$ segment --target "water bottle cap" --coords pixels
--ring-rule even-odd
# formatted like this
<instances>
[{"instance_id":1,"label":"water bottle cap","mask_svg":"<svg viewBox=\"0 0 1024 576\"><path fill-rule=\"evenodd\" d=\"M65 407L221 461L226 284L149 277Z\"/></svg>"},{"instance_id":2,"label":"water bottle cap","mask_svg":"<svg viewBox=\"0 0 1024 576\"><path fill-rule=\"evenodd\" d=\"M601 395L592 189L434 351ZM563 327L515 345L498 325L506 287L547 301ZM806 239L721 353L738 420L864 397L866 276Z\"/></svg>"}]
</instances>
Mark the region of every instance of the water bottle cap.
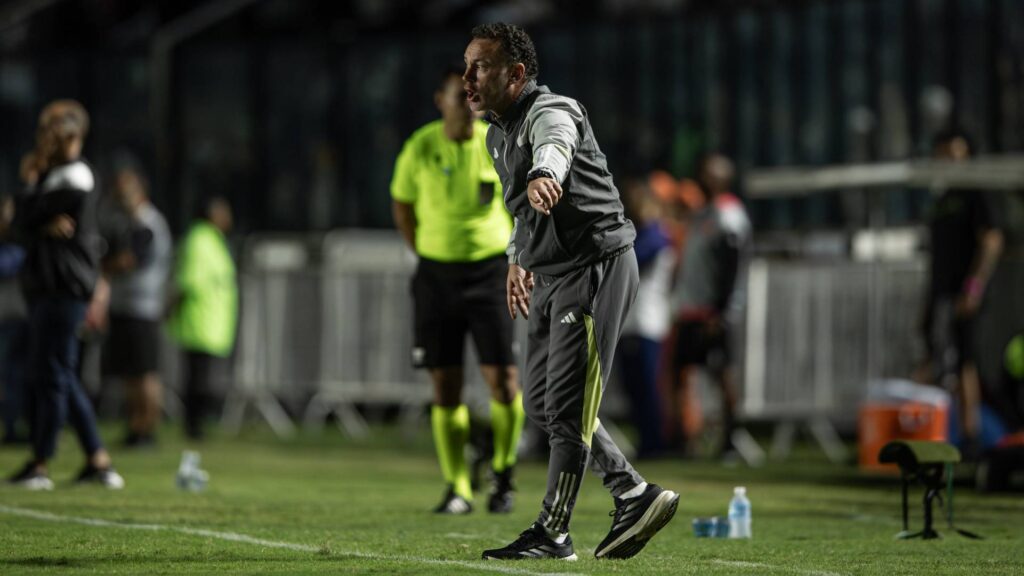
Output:
<instances>
[{"instance_id":1,"label":"water bottle cap","mask_svg":"<svg viewBox=\"0 0 1024 576\"><path fill-rule=\"evenodd\" d=\"M745 495L746 493L746 487L739 486L741 487L735 487L734 490L734 494L737 495Z\"/></svg>"}]
</instances>

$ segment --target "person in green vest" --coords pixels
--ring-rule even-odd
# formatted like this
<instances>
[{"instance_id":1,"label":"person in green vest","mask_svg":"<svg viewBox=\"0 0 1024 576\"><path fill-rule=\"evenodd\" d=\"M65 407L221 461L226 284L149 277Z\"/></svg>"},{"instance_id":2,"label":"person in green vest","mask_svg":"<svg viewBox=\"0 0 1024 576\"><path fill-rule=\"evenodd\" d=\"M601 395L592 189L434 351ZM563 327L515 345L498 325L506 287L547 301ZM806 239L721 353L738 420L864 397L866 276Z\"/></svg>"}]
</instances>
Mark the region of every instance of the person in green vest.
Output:
<instances>
[{"instance_id":1,"label":"person in green vest","mask_svg":"<svg viewBox=\"0 0 1024 576\"><path fill-rule=\"evenodd\" d=\"M444 70L433 98L442 117L418 129L406 142L396 162L391 191L396 227L420 260L411 286L414 303L414 332L413 365L429 370L434 388L432 415L433 435L447 490L435 513L464 515L472 510L472 487L464 451L469 437L469 411L462 401L464 344L467 331L472 336L480 361L482 374L490 389L494 455L491 461L494 483L488 504L489 512L504 513L511 511L513 502L512 474L525 415L518 386L512 319L505 313L504 284L508 270L505 252L512 229L512 219L503 206L502 188L485 143L487 125L476 119L468 107L461 77L461 66Z\"/></svg>"},{"instance_id":2,"label":"person in green vest","mask_svg":"<svg viewBox=\"0 0 1024 576\"><path fill-rule=\"evenodd\" d=\"M203 203L200 217L193 223L179 246L174 274L174 290L169 318L169 330L185 354L185 432L190 439L199 440L203 437L202 423L207 404L212 370L216 359L227 357L231 352L235 341L238 307L238 293L235 267L225 236L231 229L233 220L231 206L225 198L215 195Z\"/></svg>"}]
</instances>

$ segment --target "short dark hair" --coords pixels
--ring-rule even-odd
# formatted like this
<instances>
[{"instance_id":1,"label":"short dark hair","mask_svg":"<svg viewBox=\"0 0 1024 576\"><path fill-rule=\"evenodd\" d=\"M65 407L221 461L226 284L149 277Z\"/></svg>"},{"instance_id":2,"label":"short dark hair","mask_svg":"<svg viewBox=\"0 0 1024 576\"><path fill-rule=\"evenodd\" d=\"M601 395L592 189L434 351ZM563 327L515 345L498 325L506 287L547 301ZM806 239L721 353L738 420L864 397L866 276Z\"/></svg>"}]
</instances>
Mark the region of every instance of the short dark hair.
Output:
<instances>
[{"instance_id":1,"label":"short dark hair","mask_svg":"<svg viewBox=\"0 0 1024 576\"><path fill-rule=\"evenodd\" d=\"M471 34L474 39L486 39L498 41L503 51L511 64L522 63L526 70L526 78L531 79L536 78L539 72L539 67L535 48L532 39L521 27L505 23L482 24L473 28Z\"/></svg>"},{"instance_id":2,"label":"short dark hair","mask_svg":"<svg viewBox=\"0 0 1024 576\"><path fill-rule=\"evenodd\" d=\"M436 88L437 93L445 90L447 83L452 76L461 79L465 71L464 66L455 64L449 64L443 68L441 73L438 77L438 82Z\"/></svg>"}]
</instances>

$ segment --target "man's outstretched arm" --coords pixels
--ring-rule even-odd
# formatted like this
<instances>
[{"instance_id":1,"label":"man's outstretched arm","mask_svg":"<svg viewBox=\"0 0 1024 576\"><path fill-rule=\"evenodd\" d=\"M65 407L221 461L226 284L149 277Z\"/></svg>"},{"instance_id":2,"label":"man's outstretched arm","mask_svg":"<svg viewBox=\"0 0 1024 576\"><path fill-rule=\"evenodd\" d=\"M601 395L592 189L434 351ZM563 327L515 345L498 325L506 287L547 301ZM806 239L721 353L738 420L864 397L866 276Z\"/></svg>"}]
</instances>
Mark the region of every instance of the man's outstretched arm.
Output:
<instances>
[{"instance_id":1,"label":"man's outstretched arm","mask_svg":"<svg viewBox=\"0 0 1024 576\"><path fill-rule=\"evenodd\" d=\"M549 215L551 210L561 198L563 192L561 185L568 173L574 154L578 148L580 136L577 125L584 118L579 107L573 100L559 96L542 96L529 111L527 118L529 139L533 150L533 162L528 177L527 195L532 207L545 215Z\"/></svg>"}]
</instances>

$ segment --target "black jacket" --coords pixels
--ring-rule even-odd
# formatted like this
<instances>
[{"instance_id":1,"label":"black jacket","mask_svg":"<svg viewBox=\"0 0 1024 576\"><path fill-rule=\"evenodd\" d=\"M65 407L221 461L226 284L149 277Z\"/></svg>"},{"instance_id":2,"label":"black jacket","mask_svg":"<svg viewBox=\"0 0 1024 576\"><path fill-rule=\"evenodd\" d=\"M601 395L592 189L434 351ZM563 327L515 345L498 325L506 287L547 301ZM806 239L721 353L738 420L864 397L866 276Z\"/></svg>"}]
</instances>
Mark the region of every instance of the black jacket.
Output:
<instances>
[{"instance_id":1,"label":"black jacket","mask_svg":"<svg viewBox=\"0 0 1024 576\"><path fill-rule=\"evenodd\" d=\"M37 184L18 197L14 225L28 253L21 275L22 289L29 300L38 297L68 297L83 300L90 300L97 279L100 244L96 221L96 186L92 168L83 160L79 159L52 168L40 176ZM69 239L53 238L43 230L55 217L66 213L75 223L75 234Z\"/></svg>"},{"instance_id":2,"label":"black jacket","mask_svg":"<svg viewBox=\"0 0 1024 576\"><path fill-rule=\"evenodd\" d=\"M637 236L632 222L625 218L622 204L604 155L597 144L585 109L575 100L557 95L531 81L525 88L514 105L500 118L489 115L487 119L491 124L487 137L487 145L502 183L506 207L514 217L516 224L508 250L509 260L532 272L554 276L563 275L577 268L603 260L630 247ZM545 168L555 175L562 187L563 196L547 217L530 207L526 193L528 172L537 168Z\"/></svg>"}]
</instances>

